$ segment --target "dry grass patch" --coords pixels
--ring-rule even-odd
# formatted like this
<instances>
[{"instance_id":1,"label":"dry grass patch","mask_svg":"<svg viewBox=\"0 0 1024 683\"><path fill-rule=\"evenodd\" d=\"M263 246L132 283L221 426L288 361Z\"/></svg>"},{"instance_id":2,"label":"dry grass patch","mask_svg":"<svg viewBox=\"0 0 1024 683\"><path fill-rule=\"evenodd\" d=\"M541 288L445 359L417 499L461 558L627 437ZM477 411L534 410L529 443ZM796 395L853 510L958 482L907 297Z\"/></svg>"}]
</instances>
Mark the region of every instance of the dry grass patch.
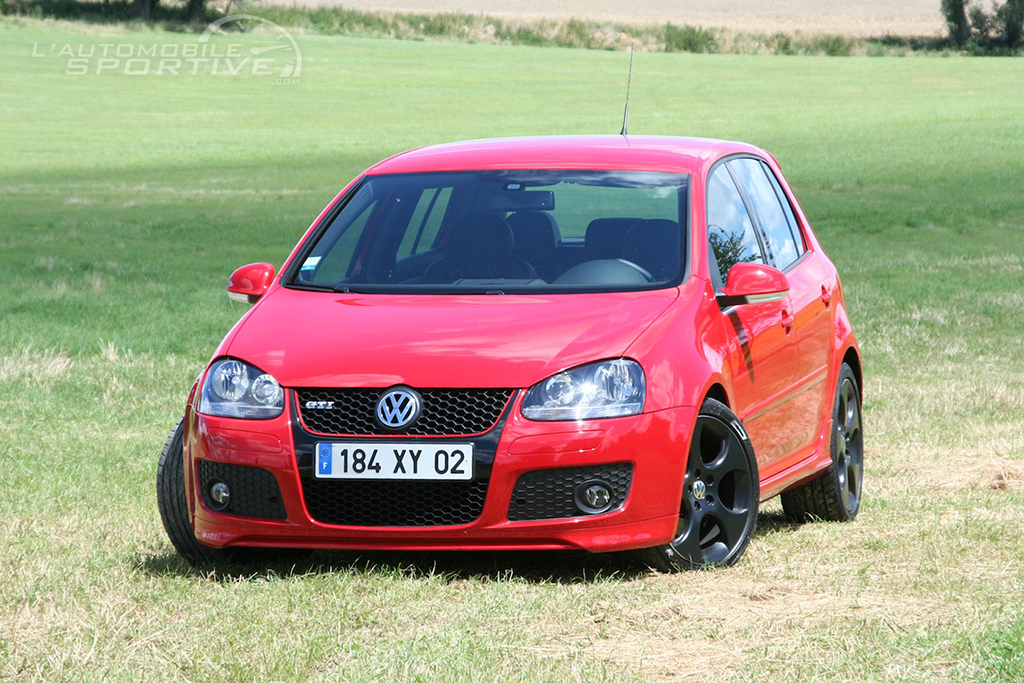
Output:
<instances>
[{"instance_id":1,"label":"dry grass patch","mask_svg":"<svg viewBox=\"0 0 1024 683\"><path fill-rule=\"evenodd\" d=\"M31 346L17 350L5 352L0 355L0 382L22 381L34 384L40 383L45 384L65 376L74 367L74 362L63 350L55 349L36 350Z\"/></svg>"},{"instance_id":2,"label":"dry grass patch","mask_svg":"<svg viewBox=\"0 0 1024 683\"><path fill-rule=\"evenodd\" d=\"M932 489L965 490L987 489L996 491L1019 490L1024 488L1024 462L1011 460L988 453L977 453L973 455L948 456L939 463L930 462L918 471L918 479L925 486Z\"/></svg>"},{"instance_id":3,"label":"dry grass patch","mask_svg":"<svg viewBox=\"0 0 1024 683\"><path fill-rule=\"evenodd\" d=\"M647 599L642 608L619 615L613 606L594 628L597 634L575 642L596 657L625 666L639 665L641 679L682 681L710 675L721 680L737 680L753 663L807 661L811 652L822 650L824 638L833 637L840 651L854 630L874 630L895 639L951 621L956 610L942 600L899 595L891 590L896 582L881 580L874 585L847 592L836 587L857 585L856 561L823 566L802 565L793 578L754 576L744 570L646 578L644 594ZM905 666L915 663L908 657L896 656ZM760 562L767 558L751 559L747 562Z\"/></svg>"}]
</instances>

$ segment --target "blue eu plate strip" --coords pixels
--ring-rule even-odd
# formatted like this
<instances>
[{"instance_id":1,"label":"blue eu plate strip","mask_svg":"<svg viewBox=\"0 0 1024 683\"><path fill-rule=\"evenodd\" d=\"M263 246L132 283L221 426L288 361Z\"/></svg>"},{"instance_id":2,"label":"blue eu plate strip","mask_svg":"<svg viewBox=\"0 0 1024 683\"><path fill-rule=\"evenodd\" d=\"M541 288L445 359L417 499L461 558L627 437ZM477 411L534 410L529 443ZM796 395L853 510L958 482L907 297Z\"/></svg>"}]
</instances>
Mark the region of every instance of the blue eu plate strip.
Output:
<instances>
[{"instance_id":1,"label":"blue eu plate strip","mask_svg":"<svg viewBox=\"0 0 1024 683\"><path fill-rule=\"evenodd\" d=\"M318 446L318 473L321 475L330 475L332 472L332 451L331 444L321 443Z\"/></svg>"}]
</instances>

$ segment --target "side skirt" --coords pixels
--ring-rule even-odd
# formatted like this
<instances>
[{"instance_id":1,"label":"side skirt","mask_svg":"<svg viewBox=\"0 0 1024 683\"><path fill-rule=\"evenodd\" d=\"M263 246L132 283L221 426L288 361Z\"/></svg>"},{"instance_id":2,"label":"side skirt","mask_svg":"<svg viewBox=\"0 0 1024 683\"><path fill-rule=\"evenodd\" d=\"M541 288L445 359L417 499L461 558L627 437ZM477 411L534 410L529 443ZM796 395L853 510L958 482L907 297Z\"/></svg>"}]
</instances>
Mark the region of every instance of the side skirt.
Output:
<instances>
[{"instance_id":1,"label":"side skirt","mask_svg":"<svg viewBox=\"0 0 1024 683\"><path fill-rule=\"evenodd\" d=\"M760 501L764 502L797 485L815 478L831 465L830 439L833 422L831 418L826 422L824 431L819 437L817 446L809 455L789 467L760 481Z\"/></svg>"}]
</instances>

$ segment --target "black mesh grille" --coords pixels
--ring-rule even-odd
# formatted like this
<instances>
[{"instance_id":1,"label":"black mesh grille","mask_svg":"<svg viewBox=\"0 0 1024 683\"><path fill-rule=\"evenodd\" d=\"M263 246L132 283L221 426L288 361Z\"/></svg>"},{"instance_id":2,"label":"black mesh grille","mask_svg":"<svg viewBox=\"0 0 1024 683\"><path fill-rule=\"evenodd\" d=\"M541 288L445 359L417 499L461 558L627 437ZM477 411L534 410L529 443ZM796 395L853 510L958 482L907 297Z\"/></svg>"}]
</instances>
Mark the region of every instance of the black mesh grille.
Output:
<instances>
[{"instance_id":1,"label":"black mesh grille","mask_svg":"<svg viewBox=\"0 0 1024 683\"><path fill-rule=\"evenodd\" d=\"M632 467L628 462L608 465L537 470L525 473L517 480L513 493L508 516L509 521L523 521L574 517L586 514L575 504L575 492L580 485L591 480L600 480L612 489L612 500L609 511L619 508L625 502L631 483Z\"/></svg>"},{"instance_id":2,"label":"black mesh grille","mask_svg":"<svg viewBox=\"0 0 1024 683\"><path fill-rule=\"evenodd\" d=\"M458 525L472 523L482 513L488 485L487 479L463 482L411 481L348 481L308 479L303 482L307 508L311 516L320 523L355 526L393 526L397 527Z\"/></svg>"},{"instance_id":3,"label":"black mesh grille","mask_svg":"<svg viewBox=\"0 0 1024 683\"><path fill-rule=\"evenodd\" d=\"M300 414L305 425L314 432L333 435L358 436L397 434L428 436L469 435L487 432L496 422L514 391L506 389L421 389L422 408L419 418L409 427L396 431L382 429L375 419L376 403L386 389L298 389L296 395ZM332 409L304 407L310 401L334 403Z\"/></svg>"},{"instance_id":4,"label":"black mesh grille","mask_svg":"<svg viewBox=\"0 0 1024 683\"><path fill-rule=\"evenodd\" d=\"M198 471L201 495L206 506L217 511L219 506L209 500L209 486L215 480L222 480L229 486L230 498L227 508L218 511L227 514L253 518L283 520L287 517L277 481L272 473L262 468L202 460L198 460Z\"/></svg>"}]
</instances>

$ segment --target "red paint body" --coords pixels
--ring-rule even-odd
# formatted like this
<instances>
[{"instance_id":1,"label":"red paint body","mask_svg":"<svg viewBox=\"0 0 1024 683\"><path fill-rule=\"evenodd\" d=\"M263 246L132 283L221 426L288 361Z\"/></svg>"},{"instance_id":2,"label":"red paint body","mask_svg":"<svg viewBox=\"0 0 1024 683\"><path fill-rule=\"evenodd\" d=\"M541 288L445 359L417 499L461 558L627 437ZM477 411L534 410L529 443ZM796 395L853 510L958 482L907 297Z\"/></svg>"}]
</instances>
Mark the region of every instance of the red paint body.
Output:
<instances>
[{"instance_id":1,"label":"red paint body","mask_svg":"<svg viewBox=\"0 0 1024 683\"><path fill-rule=\"evenodd\" d=\"M835 268L822 251L772 155L748 145L707 140L611 136L516 139L459 143L410 151L379 163L365 174L501 169L632 170L690 174L688 265L680 285L651 291L580 294L438 295L357 294L303 291L282 286L281 275L229 333L213 356L238 358L274 376L285 389L285 414L267 421L217 417L197 413L199 378L188 403L185 446L187 495L198 540L210 546L400 549L555 549L620 550L668 543L676 532L685 465L696 415L708 392L725 400L747 427L759 463L762 501L810 478L829 465L832 403L840 366L846 360L859 372L859 355ZM507 388L516 390L498 442L482 515L469 525L426 527L357 527L320 524L307 513L295 452L292 405L297 387L393 387ZM777 177L802 231L806 252L783 275L773 270L748 275L749 281L789 286L777 301L721 307L709 272L705 206L707 178L720 160L737 155L762 159ZM525 419L519 408L525 390L557 372L594 361L622 357L640 362L646 376L646 401L641 415L570 422L542 422ZM633 480L624 506L609 513L539 521L508 522L511 493L520 474L537 469L632 462ZM279 486L287 518L280 522L215 513L201 502L196 486L198 459L255 466L271 471ZM357 183L357 179L319 216L280 271L284 275L318 225ZM263 288L259 272L251 269L232 286L251 296Z\"/></svg>"}]
</instances>

